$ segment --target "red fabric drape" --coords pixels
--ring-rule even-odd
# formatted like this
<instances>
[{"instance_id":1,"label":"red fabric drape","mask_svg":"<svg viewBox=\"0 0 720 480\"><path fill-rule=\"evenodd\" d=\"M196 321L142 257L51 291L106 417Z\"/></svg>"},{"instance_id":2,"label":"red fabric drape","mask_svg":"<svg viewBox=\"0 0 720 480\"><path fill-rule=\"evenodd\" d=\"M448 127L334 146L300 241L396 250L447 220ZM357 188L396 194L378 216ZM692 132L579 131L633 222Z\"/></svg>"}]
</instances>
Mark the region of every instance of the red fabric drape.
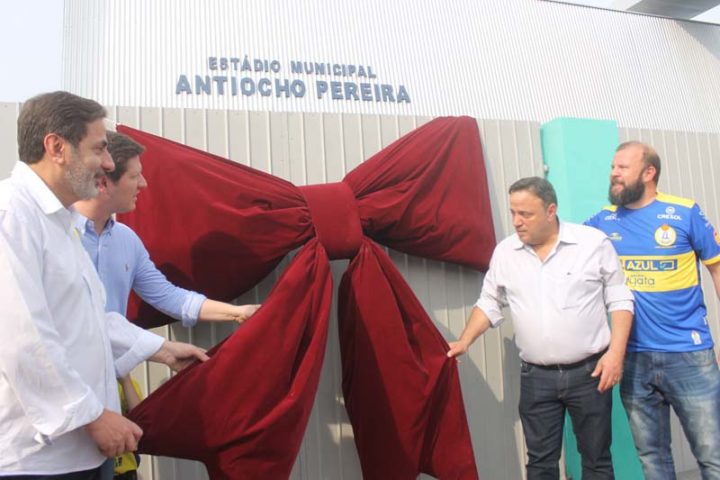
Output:
<instances>
[{"instance_id":1,"label":"red fabric drape","mask_svg":"<svg viewBox=\"0 0 720 480\"><path fill-rule=\"evenodd\" d=\"M265 277L288 252L303 245L257 314L212 352L212 359L178 374L131 413L145 431L140 447L142 452L204 461L212 478L286 478L289 474L307 422L322 365L331 290L328 258L354 257L343 278L339 294L339 313L344 394L365 479L410 479L422 472L444 479L477 478L455 361L446 358L447 345L387 255L374 241L408 253L485 269L495 242L479 135L473 118L439 118L406 135L353 170L338 184L300 188L262 172L126 127L118 128L144 145L143 172L151 187L140 196L137 211L120 217L141 236L156 263L173 282L216 298L233 299ZM128 316L144 327L171 321L134 298Z\"/></svg>"},{"instance_id":2,"label":"red fabric drape","mask_svg":"<svg viewBox=\"0 0 720 480\"><path fill-rule=\"evenodd\" d=\"M199 460L204 462L212 479L287 479L300 445L314 399L326 346L327 324L332 292L332 282L326 255L317 240L311 240L298 254L282 276L260 311L242 327L243 335L234 334L210 351L211 359L183 370L156 391L131 412L131 418L139 424L145 433L140 450L145 453Z\"/></svg>"}]
</instances>

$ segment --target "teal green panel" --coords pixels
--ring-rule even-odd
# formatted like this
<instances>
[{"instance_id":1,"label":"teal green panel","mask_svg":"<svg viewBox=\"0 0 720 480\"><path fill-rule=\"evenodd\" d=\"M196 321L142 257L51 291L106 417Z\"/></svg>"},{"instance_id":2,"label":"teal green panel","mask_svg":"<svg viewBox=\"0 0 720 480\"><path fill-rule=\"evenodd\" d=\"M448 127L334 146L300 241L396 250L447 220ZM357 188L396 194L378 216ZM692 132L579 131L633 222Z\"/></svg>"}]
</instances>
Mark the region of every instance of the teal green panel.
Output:
<instances>
[{"instance_id":1,"label":"teal green panel","mask_svg":"<svg viewBox=\"0 0 720 480\"><path fill-rule=\"evenodd\" d=\"M541 137L543 157L547 169L547 178L554 186L558 196L559 217L566 221L581 223L607 203L610 164L619 140L616 121L568 118L558 118L541 126ZM625 479L642 479L643 476L624 410L616 387L613 392L613 410L612 415L613 435L612 452L616 478ZM577 480L581 478L581 462L569 418L565 424L566 468L568 479Z\"/></svg>"},{"instance_id":2,"label":"teal green panel","mask_svg":"<svg viewBox=\"0 0 720 480\"><path fill-rule=\"evenodd\" d=\"M619 143L617 124L613 121L566 118L558 118L541 126L541 137L544 162L548 169L547 178L553 184L558 195L559 214L561 219L581 223L607 203L607 194L610 165L615 149Z\"/></svg>"}]
</instances>

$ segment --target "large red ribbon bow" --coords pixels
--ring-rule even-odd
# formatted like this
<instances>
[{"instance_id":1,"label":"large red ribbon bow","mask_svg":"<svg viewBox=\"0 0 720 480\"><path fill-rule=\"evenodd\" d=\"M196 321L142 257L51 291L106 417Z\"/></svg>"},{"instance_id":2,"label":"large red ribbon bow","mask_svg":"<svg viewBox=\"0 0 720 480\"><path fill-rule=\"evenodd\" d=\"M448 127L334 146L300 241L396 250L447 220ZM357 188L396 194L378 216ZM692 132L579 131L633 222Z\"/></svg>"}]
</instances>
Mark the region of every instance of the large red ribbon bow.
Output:
<instances>
[{"instance_id":1,"label":"large red ribbon bow","mask_svg":"<svg viewBox=\"0 0 720 480\"><path fill-rule=\"evenodd\" d=\"M338 183L300 187L257 170L127 127L118 128L145 146L143 173L152 187L141 195L137 211L120 217L142 237L152 257L171 280L214 298L232 299L254 286L290 252L301 246L259 311L233 334L210 351L211 359L181 371L133 410L131 416L145 431L139 450L145 453L199 460L205 464L212 479L287 479L300 447L317 388L325 350L332 289L329 259L351 258L339 288L339 324L344 398L365 479L414 479L422 472L444 479L477 479L477 474L455 360L446 358L447 344L385 252L375 241L409 254L486 269L495 241L481 146L476 122L469 117L436 119L407 134L356 168ZM134 298L128 316L144 327L157 325L158 312Z\"/></svg>"}]
</instances>

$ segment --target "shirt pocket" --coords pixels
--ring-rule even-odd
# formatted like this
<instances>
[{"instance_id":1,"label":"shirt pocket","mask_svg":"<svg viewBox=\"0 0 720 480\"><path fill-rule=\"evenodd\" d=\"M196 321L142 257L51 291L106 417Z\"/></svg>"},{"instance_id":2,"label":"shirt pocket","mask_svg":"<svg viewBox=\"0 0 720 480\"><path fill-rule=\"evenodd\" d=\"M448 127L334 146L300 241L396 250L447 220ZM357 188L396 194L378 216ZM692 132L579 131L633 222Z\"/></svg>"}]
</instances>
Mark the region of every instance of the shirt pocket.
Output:
<instances>
[{"instance_id":1,"label":"shirt pocket","mask_svg":"<svg viewBox=\"0 0 720 480\"><path fill-rule=\"evenodd\" d=\"M564 309L578 309L599 295L602 296L602 288L603 284L602 279L599 274L594 275L590 272L577 272L569 271L564 273L557 273L549 276L551 283L552 294L559 308Z\"/></svg>"}]
</instances>

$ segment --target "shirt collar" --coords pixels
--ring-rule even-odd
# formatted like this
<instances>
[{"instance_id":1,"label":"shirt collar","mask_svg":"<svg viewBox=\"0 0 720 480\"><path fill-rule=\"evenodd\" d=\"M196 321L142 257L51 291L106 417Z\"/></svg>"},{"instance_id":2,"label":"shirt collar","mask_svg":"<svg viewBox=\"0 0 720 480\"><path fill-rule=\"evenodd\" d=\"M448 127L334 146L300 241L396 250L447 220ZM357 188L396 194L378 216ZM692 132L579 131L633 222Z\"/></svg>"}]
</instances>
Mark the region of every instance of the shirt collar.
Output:
<instances>
[{"instance_id":1,"label":"shirt collar","mask_svg":"<svg viewBox=\"0 0 720 480\"><path fill-rule=\"evenodd\" d=\"M567 244L577 244L578 242L577 237L572 233L571 229L567 228L565 222L559 220L558 244L562 243ZM525 248L526 246L519 238L515 233L511 238L511 245L513 249L518 250Z\"/></svg>"},{"instance_id":2,"label":"shirt collar","mask_svg":"<svg viewBox=\"0 0 720 480\"><path fill-rule=\"evenodd\" d=\"M86 217L77 211L73 210L73 223L76 228L82 233L87 232L91 232L95 233L95 225L94 221ZM110 232L115 225L115 221L112 215L108 220L103 231L104 232Z\"/></svg>"},{"instance_id":3,"label":"shirt collar","mask_svg":"<svg viewBox=\"0 0 720 480\"><path fill-rule=\"evenodd\" d=\"M36 172L33 171L28 165L19 160L14 167L11 176L14 182L23 187L47 216L61 211L67 211L57 196L52 191Z\"/></svg>"},{"instance_id":4,"label":"shirt collar","mask_svg":"<svg viewBox=\"0 0 720 480\"><path fill-rule=\"evenodd\" d=\"M558 234L559 243L572 244L577 244L578 240L570 228L567 227L565 222L560 221L559 224L559 236Z\"/></svg>"}]
</instances>

